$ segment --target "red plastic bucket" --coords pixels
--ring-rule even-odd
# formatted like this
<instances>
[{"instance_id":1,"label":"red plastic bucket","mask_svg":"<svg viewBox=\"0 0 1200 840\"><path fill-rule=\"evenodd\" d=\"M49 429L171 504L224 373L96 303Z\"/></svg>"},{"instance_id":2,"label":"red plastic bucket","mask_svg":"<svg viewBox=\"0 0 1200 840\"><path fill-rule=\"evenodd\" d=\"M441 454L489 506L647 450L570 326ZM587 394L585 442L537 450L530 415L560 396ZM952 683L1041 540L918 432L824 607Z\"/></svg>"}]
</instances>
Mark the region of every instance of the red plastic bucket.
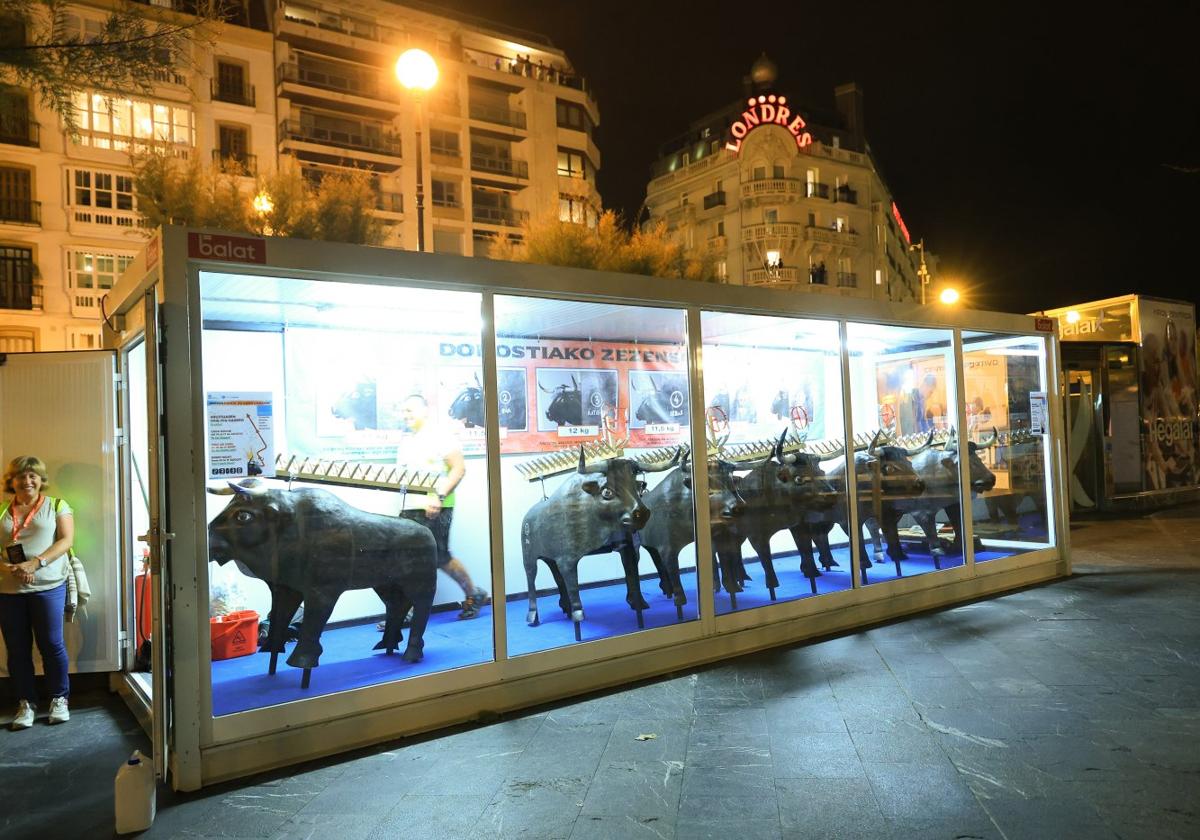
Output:
<instances>
[{"instance_id":1,"label":"red plastic bucket","mask_svg":"<svg viewBox=\"0 0 1200 840\"><path fill-rule=\"evenodd\" d=\"M257 649L259 615L253 610L231 612L224 616L210 618L212 660L223 660L253 654Z\"/></svg>"}]
</instances>

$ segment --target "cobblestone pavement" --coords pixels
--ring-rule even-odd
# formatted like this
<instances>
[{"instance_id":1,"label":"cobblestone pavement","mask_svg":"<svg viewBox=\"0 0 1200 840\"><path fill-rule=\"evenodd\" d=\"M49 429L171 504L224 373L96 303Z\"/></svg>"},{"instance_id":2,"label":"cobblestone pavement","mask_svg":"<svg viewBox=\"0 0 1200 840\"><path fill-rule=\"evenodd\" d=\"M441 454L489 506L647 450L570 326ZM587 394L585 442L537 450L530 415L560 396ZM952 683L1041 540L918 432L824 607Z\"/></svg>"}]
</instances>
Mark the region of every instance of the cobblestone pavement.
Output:
<instances>
[{"instance_id":1,"label":"cobblestone pavement","mask_svg":"<svg viewBox=\"0 0 1200 840\"><path fill-rule=\"evenodd\" d=\"M395 743L183 796L160 792L160 814L148 837L392 838L739 838L1197 838L1200 830L1200 505L1133 519L1076 523L1073 533L1076 573L1073 578L817 643L797 646L415 742ZM147 745L133 719L113 696L78 697L70 725L0 733L0 775L5 793L0 832L4 838L102 836L112 832L112 773L132 748Z\"/></svg>"}]
</instances>

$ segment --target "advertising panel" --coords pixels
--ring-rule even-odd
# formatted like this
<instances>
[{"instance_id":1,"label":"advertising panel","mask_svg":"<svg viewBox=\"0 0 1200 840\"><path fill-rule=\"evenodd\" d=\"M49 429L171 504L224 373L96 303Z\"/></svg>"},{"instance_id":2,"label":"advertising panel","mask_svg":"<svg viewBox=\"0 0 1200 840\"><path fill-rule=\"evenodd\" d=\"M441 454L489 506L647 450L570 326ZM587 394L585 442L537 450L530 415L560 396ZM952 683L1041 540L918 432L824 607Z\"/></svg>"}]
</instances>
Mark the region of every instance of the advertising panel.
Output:
<instances>
[{"instance_id":1,"label":"advertising panel","mask_svg":"<svg viewBox=\"0 0 1200 840\"><path fill-rule=\"evenodd\" d=\"M897 437L939 429L947 429L953 422L947 398L945 361L944 355L932 355L876 364L876 373L880 427L892 430Z\"/></svg>"},{"instance_id":2,"label":"advertising panel","mask_svg":"<svg viewBox=\"0 0 1200 840\"><path fill-rule=\"evenodd\" d=\"M1138 298L1138 317L1141 334L1141 384L1142 424L1145 437L1144 465L1145 490L1159 490L1191 486L1200 483L1200 465L1197 458L1197 402L1196 327L1194 309L1189 303Z\"/></svg>"}]
</instances>

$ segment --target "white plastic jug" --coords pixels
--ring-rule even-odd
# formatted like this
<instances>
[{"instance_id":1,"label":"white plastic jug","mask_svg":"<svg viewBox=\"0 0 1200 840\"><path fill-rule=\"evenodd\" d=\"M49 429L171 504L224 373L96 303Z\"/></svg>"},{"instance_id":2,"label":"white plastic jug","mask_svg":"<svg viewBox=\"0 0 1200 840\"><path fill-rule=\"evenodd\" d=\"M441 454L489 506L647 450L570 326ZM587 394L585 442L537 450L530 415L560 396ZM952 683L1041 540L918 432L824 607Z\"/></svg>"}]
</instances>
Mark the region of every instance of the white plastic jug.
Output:
<instances>
[{"instance_id":1,"label":"white plastic jug","mask_svg":"<svg viewBox=\"0 0 1200 840\"><path fill-rule=\"evenodd\" d=\"M147 830L153 822L156 812L156 785L154 768L139 751L135 751L127 762L118 769L115 780L115 805L116 833L125 834Z\"/></svg>"}]
</instances>

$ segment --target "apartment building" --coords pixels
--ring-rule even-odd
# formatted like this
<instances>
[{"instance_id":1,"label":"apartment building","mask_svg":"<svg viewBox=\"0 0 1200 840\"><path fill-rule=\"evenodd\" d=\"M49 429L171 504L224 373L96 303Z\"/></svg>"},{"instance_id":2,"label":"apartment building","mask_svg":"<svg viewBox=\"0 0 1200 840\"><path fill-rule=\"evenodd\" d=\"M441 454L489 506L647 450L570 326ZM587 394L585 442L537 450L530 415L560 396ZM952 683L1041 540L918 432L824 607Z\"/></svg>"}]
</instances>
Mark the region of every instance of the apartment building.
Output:
<instances>
[{"instance_id":1,"label":"apartment building","mask_svg":"<svg viewBox=\"0 0 1200 840\"><path fill-rule=\"evenodd\" d=\"M339 169L368 169L376 188L376 211L388 227L388 246L417 249L417 160L421 160L426 250L482 256L498 237L519 236L519 225L531 215L552 215L580 222L594 221L601 205L594 178L601 161L592 133L599 119L596 103L565 55L544 37L469 18L450 18L428 5L379 1L327 3L251 0L238 16L160 73L152 97L121 97L98 90L77 93L78 134L69 137L57 116L41 107L32 91L0 89L0 352L85 349L99 344L103 297L147 235L139 226L131 163L132 153L153 146L183 159L200 159L241 175L249 198L255 173L272 169L289 156L314 180ZM439 84L420 102L397 83L393 67L402 50L416 46L431 52L440 67ZM72 5L72 20L80 36L98 35L108 7L103 0L80 0ZM152 0L158 14L182 0ZM8 27L2 37L23 42L26 34Z\"/></svg>"},{"instance_id":2,"label":"apartment building","mask_svg":"<svg viewBox=\"0 0 1200 840\"><path fill-rule=\"evenodd\" d=\"M690 248L712 248L718 261L718 271L727 282L900 301L921 299L921 283L934 257L917 253L900 211L872 155L864 133L862 93L853 83L835 89L835 111L826 114L788 97L785 87L777 85L776 68L765 56L755 63L740 98L693 123L686 133L662 145L647 189L646 206L652 220L662 219Z\"/></svg>"}]
</instances>

